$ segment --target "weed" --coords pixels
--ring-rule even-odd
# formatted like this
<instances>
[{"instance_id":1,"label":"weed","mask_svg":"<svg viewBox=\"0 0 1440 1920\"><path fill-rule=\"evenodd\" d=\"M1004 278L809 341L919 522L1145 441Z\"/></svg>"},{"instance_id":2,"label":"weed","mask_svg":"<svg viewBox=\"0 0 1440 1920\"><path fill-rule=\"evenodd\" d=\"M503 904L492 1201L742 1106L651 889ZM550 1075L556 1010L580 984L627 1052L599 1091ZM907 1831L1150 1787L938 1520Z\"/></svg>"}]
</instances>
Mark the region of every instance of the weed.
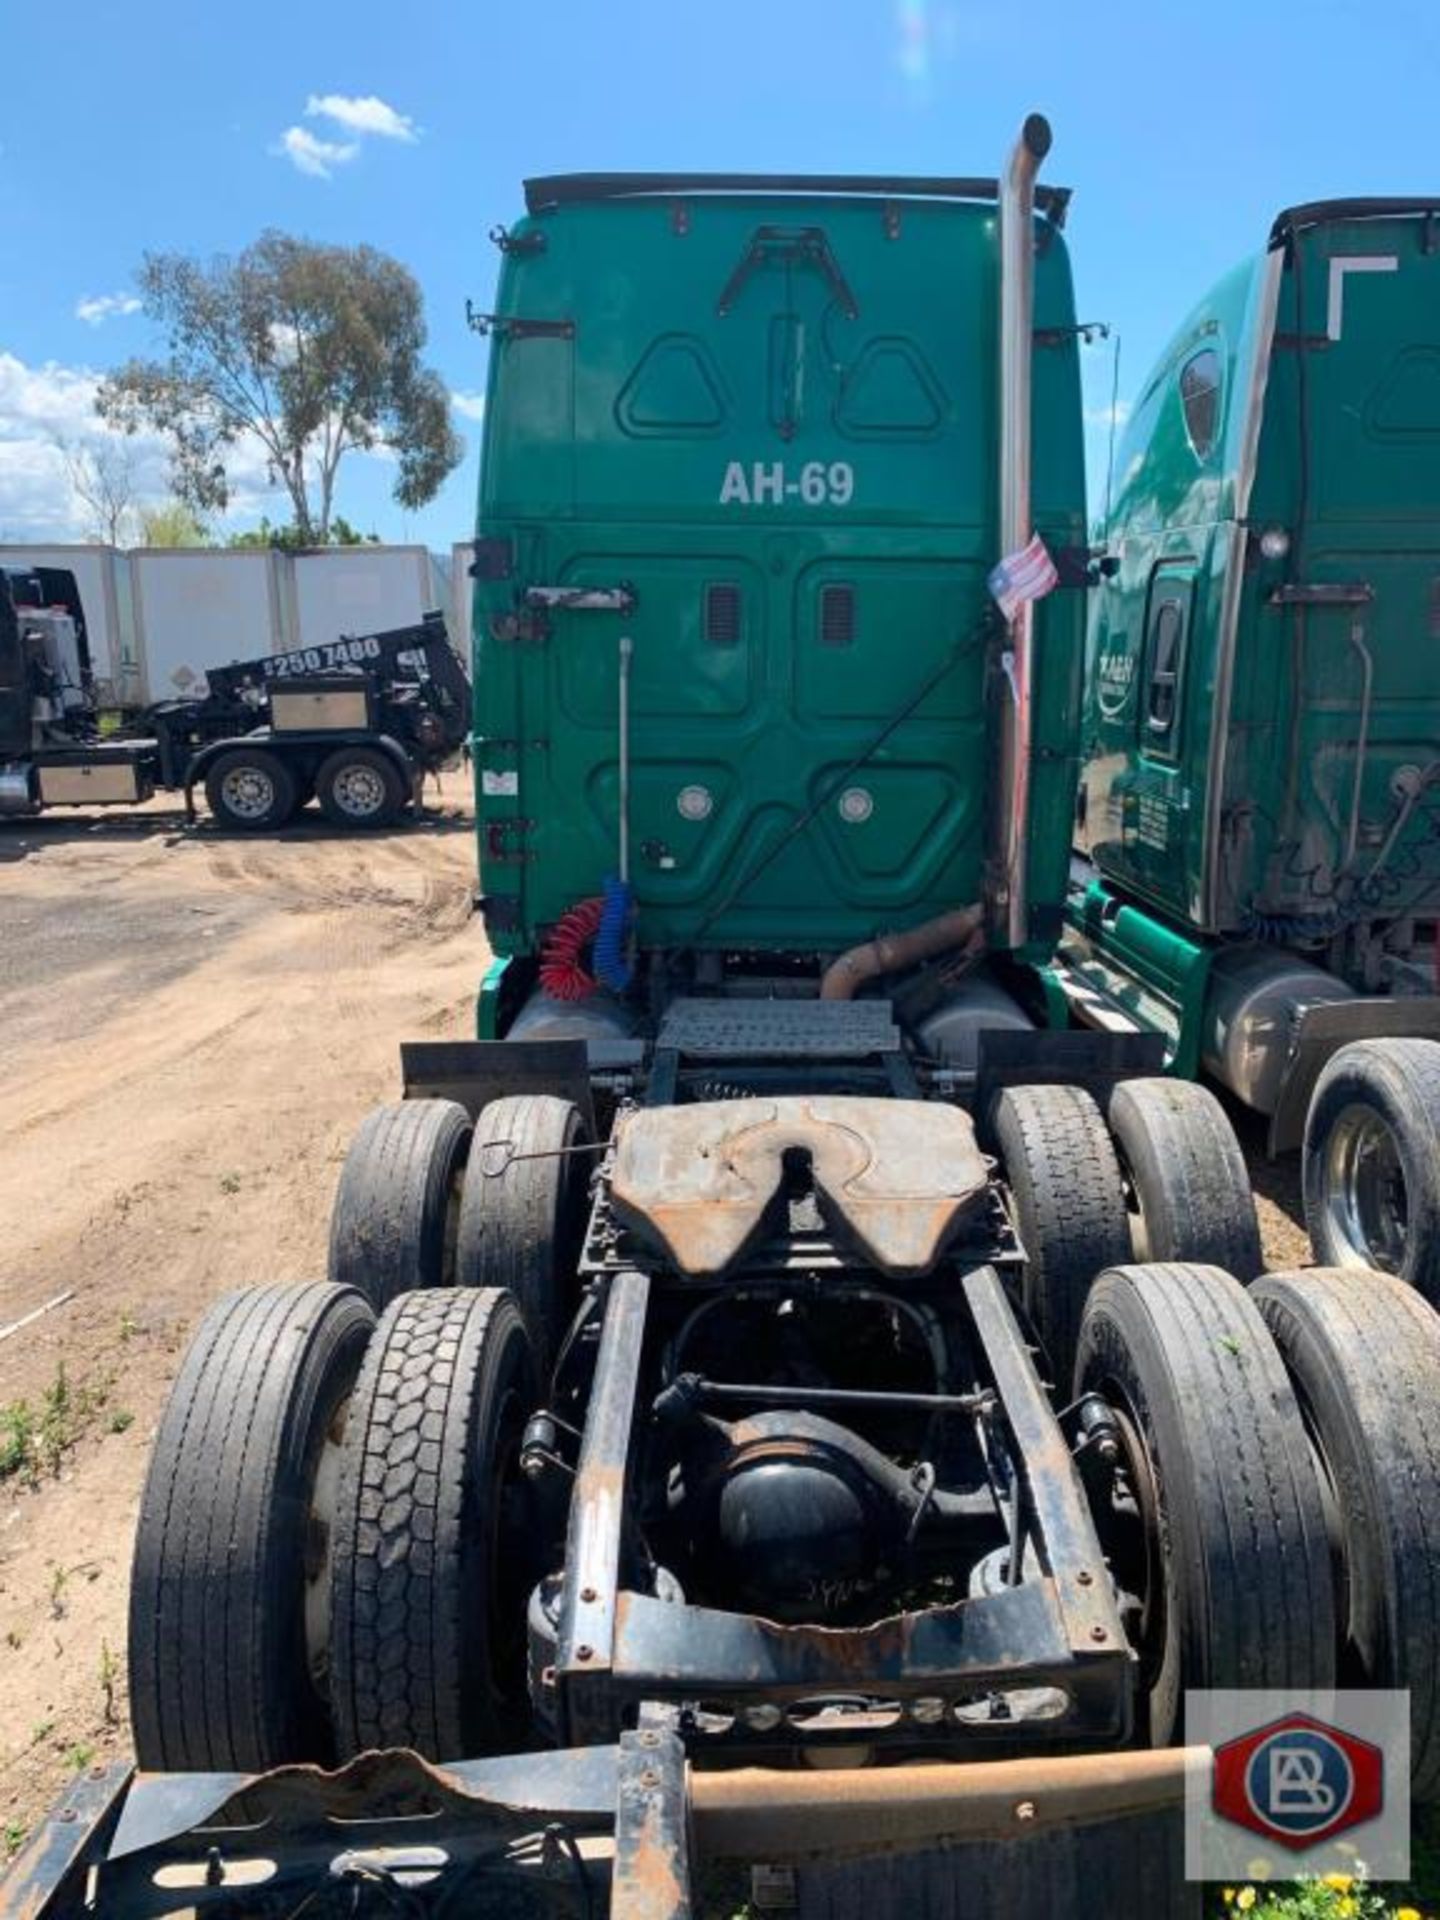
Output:
<instances>
[{"instance_id":1,"label":"weed","mask_svg":"<svg viewBox=\"0 0 1440 1920\"><path fill-rule=\"evenodd\" d=\"M23 1400L14 1402L0 1410L0 1481L30 1466L34 1441L35 1415L28 1402Z\"/></svg>"},{"instance_id":2,"label":"weed","mask_svg":"<svg viewBox=\"0 0 1440 1920\"><path fill-rule=\"evenodd\" d=\"M53 1381L43 1392L38 1409L25 1399L0 1408L0 1480L22 1474L31 1485L37 1484L42 1473L58 1474L66 1454L73 1448L109 1400L114 1375L74 1383L61 1360Z\"/></svg>"},{"instance_id":3,"label":"weed","mask_svg":"<svg viewBox=\"0 0 1440 1920\"><path fill-rule=\"evenodd\" d=\"M239 1172L231 1171L221 1175L219 1183L221 1191L228 1195L237 1194L241 1189L242 1182Z\"/></svg>"},{"instance_id":4,"label":"weed","mask_svg":"<svg viewBox=\"0 0 1440 1920\"><path fill-rule=\"evenodd\" d=\"M59 1619L64 1617L65 1609L64 1595L70 1576L70 1570L58 1562L52 1572L50 1587L50 1601L53 1618Z\"/></svg>"},{"instance_id":5,"label":"weed","mask_svg":"<svg viewBox=\"0 0 1440 1920\"><path fill-rule=\"evenodd\" d=\"M99 1682L102 1694L104 1720L107 1725L114 1725L116 1721L115 1700L115 1688L119 1673L119 1662L107 1639L102 1637L99 1671Z\"/></svg>"},{"instance_id":6,"label":"weed","mask_svg":"<svg viewBox=\"0 0 1440 1920\"><path fill-rule=\"evenodd\" d=\"M75 1772L82 1772L94 1762L96 1749L89 1743L79 1742L69 1746L64 1755L65 1763Z\"/></svg>"},{"instance_id":7,"label":"weed","mask_svg":"<svg viewBox=\"0 0 1440 1920\"><path fill-rule=\"evenodd\" d=\"M49 1738L54 1730L55 1724L54 1719L37 1722L32 1730L31 1739L32 1746L40 1744Z\"/></svg>"},{"instance_id":8,"label":"weed","mask_svg":"<svg viewBox=\"0 0 1440 1920\"><path fill-rule=\"evenodd\" d=\"M132 1411L125 1409L118 1409L110 1416L109 1429L112 1434L123 1434L134 1422L135 1417Z\"/></svg>"},{"instance_id":9,"label":"weed","mask_svg":"<svg viewBox=\"0 0 1440 1920\"><path fill-rule=\"evenodd\" d=\"M4 1859L9 1860L18 1852L26 1837L28 1830L22 1822L12 1820L6 1823L3 1832Z\"/></svg>"},{"instance_id":10,"label":"weed","mask_svg":"<svg viewBox=\"0 0 1440 1920\"><path fill-rule=\"evenodd\" d=\"M132 1339L138 1330L138 1323L131 1311L127 1310L121 1313L118 1332L119 1339L122 1344L127 1343Z\"/></svg>"},{"instance_id":11,"label":"weed","mask_svg":"<svg viewBox=\"0 0 1440 1920\"><path fill-rule=\"evenodd\" d=\"M23 1637L19 1630L13 1627L6 1632L6 1644L13 1650L19 1650L23 1643Z\"/></svg>"}]
</instances>

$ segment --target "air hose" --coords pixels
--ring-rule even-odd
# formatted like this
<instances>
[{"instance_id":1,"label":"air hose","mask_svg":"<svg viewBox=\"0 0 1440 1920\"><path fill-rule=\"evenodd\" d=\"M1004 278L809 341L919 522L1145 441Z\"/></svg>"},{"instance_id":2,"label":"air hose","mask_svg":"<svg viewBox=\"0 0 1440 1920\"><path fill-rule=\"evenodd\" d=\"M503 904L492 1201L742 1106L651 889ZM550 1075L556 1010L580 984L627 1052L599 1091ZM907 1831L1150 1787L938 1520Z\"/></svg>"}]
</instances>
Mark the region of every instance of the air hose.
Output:
<instances>
[{"instance_id":1,"label":"air hose","mask_svg":"<svg viewBox=\"0 0 1440 1920\"><path fill-rule=\"evenodd\" d=\"M632 891L627 882L617 876L608 876L604 882L603 905L593 951L593 963L595 974L601 983L616 993L623 993L628 989L632 976L625 954L626 937L633 904Z\"/></svg>"},{"instance_id":2,"label":"air hose","mask_svg":"<svg viewBox=\"0 0 1440 1920\"><path fill-rule=\"evenodd\" d=\"M571 1002L586 998L596 990L597 980L585 967L583 957L587 947L595 942L595 957L599 954L599 935L607 899L596 896L582 901L567 910L553 928L542 950L539 971L539 981L543 991L554 999Z\"/></svg>"}]
</instances>

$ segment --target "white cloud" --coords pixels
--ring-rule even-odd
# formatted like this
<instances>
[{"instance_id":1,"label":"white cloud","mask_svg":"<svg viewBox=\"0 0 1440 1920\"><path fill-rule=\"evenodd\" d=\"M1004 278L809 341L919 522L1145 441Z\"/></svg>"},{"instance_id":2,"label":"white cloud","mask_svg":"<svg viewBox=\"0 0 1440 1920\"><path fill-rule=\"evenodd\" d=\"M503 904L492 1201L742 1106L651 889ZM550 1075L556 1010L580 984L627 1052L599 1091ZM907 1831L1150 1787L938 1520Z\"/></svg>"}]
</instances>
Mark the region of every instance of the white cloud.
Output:
<instances>
[{"instance_id":1,"label":"white cloud","mask_svg":"<svg viewBox=\"0 0 1440 1920\"><path fill-rule=\"evenodd\" d=\"M93 408L102 373L51 361L32 367L11 353L0 351L0 540L68 542L86 540L91 530L91 513L75 495L58 441L77 448L111 439ZM246 438L227 458L232 484L231 515L252 516L273 502L275 490L270 483L263 448ZM128 440L134 455L134 483L136 503L153 504L170 497L168 450L161 437L142 433Z\"/></svg>"},{"instance_id":2,"label":"white cloud","mask_svg":"<svg viewBox=\"0 0 1440 1920\"><path fill-rule=\"evenodd\" d=\"M450 402L454 411L469 420L478 422L483 419L485 408L485 394L478 392L452 391L450 395Z\"/></svg>"},{"instance_id":3,"label":"white cloud","mask_svg":"<svg viewBox=\"0 0 1440 1920\"><path fill-rule=\"evenodd\" d=\"M370 135L412 143L417 140L418 134L411 117L403 115L377 96L347 96L336 94L312 95L306 101L305 116L329 119L356 135Z\"/></svg>"},{"instance_id":4,"label":"white cloud","mask_svg":"<svg viewBox=\"0 0 1440 1920\"><path fill-rule=\"evenodd\" d=\"M118 293L101 296L87 296L78 301L75 310L75 316L90 325L99 327L107 318L128 316L140 311L142 304L140 298L130 294Z\"/></svg>"},{"instance_id":5,"label":"white cloud","mask_svg":"<svg viewBox=\"0 0 1440 1920\"><path fill-rule=\"evenodd\" d=\"M303 127L291 126L281 136L277 150L289 158L299 171L316 178L330 179L335 169L355 159L359 152L359 142L334 143L321 140Z\"/></svg>"},{"instance_id":6,"label":"white cloud","mask_svg":"<svg viewBox=\"0 0 1440 1920\"><path fill-rule=\"evenodd\" d=\"M1084 408L1084 419L1088 424L1107 427L1113 424L1118 427L1124 426L1130 417L1131 405L1128 400L1118 400L1113 405L1107 404Z\"/></svg>"}]
</instances>

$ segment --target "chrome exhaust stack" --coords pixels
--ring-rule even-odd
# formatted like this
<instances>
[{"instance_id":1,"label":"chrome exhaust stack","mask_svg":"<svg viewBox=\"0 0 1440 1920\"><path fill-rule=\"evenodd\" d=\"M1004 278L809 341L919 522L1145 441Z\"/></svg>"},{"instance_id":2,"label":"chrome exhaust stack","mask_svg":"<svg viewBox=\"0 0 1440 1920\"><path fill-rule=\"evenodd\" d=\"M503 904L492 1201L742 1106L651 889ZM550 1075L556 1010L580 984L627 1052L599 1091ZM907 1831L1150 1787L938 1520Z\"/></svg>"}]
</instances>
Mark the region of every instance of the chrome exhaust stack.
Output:
<instances>
[{"instance_id":1,"label":"chrome exhaust stack","mask_svg":"<svg viewBox=\"0 0 1440 1920\"><path fill-rule=\"evenodd\" d=\"M1000 558L1016 553L1030 542L1032 475L1031 416L1034 292L1034 199L1036 178L1053 139L1049 123L1041 114L1028 115L1001 179L999 199L1000 310L999 324L1000 430L999 493ZM1028 938L1027 850L1032 744L1033 602L1021 604L1010 626L1000 752L1000 810L992 908L992 941L1018 949Z\"/></svg>"}]
</instances>

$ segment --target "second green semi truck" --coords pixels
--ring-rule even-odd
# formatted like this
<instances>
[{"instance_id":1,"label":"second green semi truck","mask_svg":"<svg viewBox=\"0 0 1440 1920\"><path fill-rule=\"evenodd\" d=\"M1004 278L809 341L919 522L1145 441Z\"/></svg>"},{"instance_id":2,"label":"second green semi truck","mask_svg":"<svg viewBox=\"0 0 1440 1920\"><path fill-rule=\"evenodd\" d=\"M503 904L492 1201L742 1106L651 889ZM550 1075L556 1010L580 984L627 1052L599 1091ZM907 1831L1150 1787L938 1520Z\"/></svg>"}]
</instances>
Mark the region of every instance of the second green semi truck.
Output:
<instances>
[{"instance_id":1,"label":"second green semi truck","mask_svg":"<svg viewBox=\"0 0 1440 1920\"><path fill-rule=\"evenodd\" d=\"M1269 1119L1272 1150L1302 1147L1306 1218L1319 1261L1384 1267L1440 1299L1440 389L1440 198L1328 201L1282 212L1263 251L1229 274L1188 315L1140 393L1121 445L1108 573L1091 602L1072 908L1057 972L1076 1015L1088 1024L1163 1033L1172 1072L1207 1073Z\"/></svg>"}]
</instances>

